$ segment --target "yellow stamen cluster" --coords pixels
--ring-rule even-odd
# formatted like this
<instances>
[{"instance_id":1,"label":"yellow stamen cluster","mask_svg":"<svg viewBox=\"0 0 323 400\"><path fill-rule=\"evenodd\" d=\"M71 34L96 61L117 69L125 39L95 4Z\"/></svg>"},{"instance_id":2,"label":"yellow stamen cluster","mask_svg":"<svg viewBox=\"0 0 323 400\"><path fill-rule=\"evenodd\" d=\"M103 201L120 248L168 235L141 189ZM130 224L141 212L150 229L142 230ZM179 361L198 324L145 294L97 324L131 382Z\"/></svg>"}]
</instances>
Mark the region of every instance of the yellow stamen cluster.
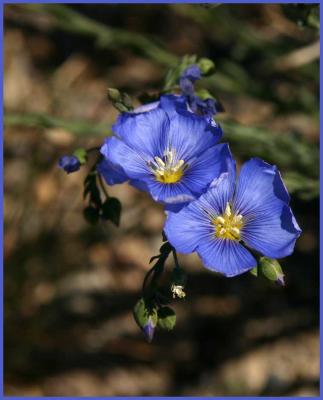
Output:
<instances>
[{"instance_id":1,"label":"yellow stamen cluster","mask_svg":"<svg viewBox=\"0 0 323 400\"><path fill-rule=\"evenodd\" d=\"M243 224L243 220L242 215L238 214L238 215L233 214L229 203L227 203L225 210L222 216L216 216L212 221L215 227L215 235L217 238L235 240L240 240L240 232Z\"/></svg>"},{"instance_id":2,"label":"yellow stamen cluster","mask_svg":"<svg viewBox=\"0 0 323 400\"><path fill-rule=\"evenodd\" d=\"M163 159L159 157L154 157L154 161L149 162L148 165L154 174L157 181L166 184L175 183L179 181L182 177L185 171L188 167L188 164L185 163L184 160L176 160L176 151L173 149L169 149L165 151Z\"/></svg>"}]
</instances>

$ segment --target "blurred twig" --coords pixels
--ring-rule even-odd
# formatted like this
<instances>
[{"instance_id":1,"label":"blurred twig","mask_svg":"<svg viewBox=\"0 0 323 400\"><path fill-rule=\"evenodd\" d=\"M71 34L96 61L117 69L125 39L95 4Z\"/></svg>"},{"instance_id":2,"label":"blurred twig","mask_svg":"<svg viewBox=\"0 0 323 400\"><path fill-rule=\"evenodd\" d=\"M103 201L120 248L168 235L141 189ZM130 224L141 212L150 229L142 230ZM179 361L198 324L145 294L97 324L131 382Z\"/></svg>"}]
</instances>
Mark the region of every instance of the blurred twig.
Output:
<instances>
[{"instance_id":1,"label":"blurred twig","mask_svg":"<svg viewBox=\"0 0 323 400\"><path fill-rule=\"evenodd\" d=\"M318 169L319 161L319 151L318 146L307 142L301 137L291 133L281 134L271 132L261 128L243 126L231 121L220 122L225 132L225 138L230 144L234 153L238 154L243 159L249 158L251 154L254 156L262 158L271 163L278 165L280 169L284 171L284 179L289 189L292 193L296 193L303 198L313 198L319 195L319 173ZM111 130L107 124L96 124L86 121L74 121L66 120L44 114L15 114L7 113L4 117L4 122L5 126L10 126L33 127L42 129L55 128L62 128L80 136L95 136L102 137L111 135Z\"/></svg>"},{"instance_id":2,"label":"blurred twig","mask_svg":"<svg viewBox=\"0 0 323 400\"><path fill-rule=\"evenodd\" d=\"M249 158L251 154L255 156L263 159L278 166L280 170L284 171L283 176L286 185L291 193L296 193L301 199L311 199L319 196L319 147L305 141L300 135L296 135L292 133L276 133L260 128L250 127L240 125L233 122L220 123L224 127L225 139L229 142L234 153L238 154L243 159Z\"/></svg>"},{"instance_id":3,"label":"blurred twig","mask_svg":"<svg viewBox=\"0 0 323 400\"><path fill-rule=\"evenodd\" d=\"M309 45L296 50L286 55L279 58L275 63L275 69L282 71L289 69L300 67L313 61L320 58L320 42L319 40Z\"/></svg>"},{"instance_id":4,"label":"blurred twig","mask_svg":"<svg viewBox=\"0 0 323 400\"><path fill-rule=\"evenodd\" d=\"M291 169L314 178L318 178L319 156L319 149L317 145L305 141L303 137L297 134L291 132L285 133L280 133L269 131L265 129L237 124L233 122L226 121L220 124L224 127L225 138L231 144L232 148L237 150L241 157L248 157L252 154L255 156L263 158L268 161L276 164L283 169Z\"/></svg>"},{"instance_id":5,"label":"blurred twig","mask_svg":"<svg viewBox=\"0 0 323 400\"><path fill-rule=\"evenodd\" d=\"M133 47L160 64L168 66L175 66L178 61L178 57L163 49L146 36L135 32L129 32L125 30L110 27L85 16L66 5L58 4L26 4L21 7L40 13L45 13L53 17L56 26L63 30L79 34L85 36L91 36L96 40L96 44L100 47L113 48L120 46L126 46Z\"/></svg>"},{"instance_id":6,"label":"blurred twig","mask_svg":"<svg viewBox=\"0 0 323 400\"><path fill-rule=\"evenodd\" d=\"M13 114L7 113L4 117L4 122L5 126L11 126L28 127L44 129L53 128L61 128L80 136L96 135L101 136L108 136L112 133L109 133L109 127L107 127L107 124L97 125L90 122L82 121L74 121L66 120L59 118L47 115L48 114L35 113Z\"/></svg>"}]
</instances>

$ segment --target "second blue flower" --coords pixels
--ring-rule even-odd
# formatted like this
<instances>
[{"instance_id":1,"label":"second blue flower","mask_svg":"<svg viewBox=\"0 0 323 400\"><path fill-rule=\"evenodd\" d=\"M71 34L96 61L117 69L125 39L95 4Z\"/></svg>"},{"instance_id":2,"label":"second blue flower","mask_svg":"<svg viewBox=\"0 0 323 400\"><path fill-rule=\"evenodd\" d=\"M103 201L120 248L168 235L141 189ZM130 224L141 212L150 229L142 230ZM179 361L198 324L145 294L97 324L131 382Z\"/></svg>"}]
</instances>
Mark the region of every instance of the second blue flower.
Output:
<instances>
[{"instance_id":1,"label":"second blue flower","mask_svg":"<svg viewBox=\"0 0 323 400\"><path fill-rule=\"evenodd\" d=\"M218 137L210 131L208 122L203 118L190 113L184 116L176 112L168 113L159 106L149 111L141 113L128 113L121 115L113 128L115 136L108 138L100 151L108 161L114 166L114 170L125 177L134 186L150 193L154 200L160 202L174 210L178 209L186 203L195 199L204 192L212 181L219 176L224 167L224 161L230 154L228 144L217 145ZM118 177L110 182L118 183Z\"/></svg>"}]
</instances>

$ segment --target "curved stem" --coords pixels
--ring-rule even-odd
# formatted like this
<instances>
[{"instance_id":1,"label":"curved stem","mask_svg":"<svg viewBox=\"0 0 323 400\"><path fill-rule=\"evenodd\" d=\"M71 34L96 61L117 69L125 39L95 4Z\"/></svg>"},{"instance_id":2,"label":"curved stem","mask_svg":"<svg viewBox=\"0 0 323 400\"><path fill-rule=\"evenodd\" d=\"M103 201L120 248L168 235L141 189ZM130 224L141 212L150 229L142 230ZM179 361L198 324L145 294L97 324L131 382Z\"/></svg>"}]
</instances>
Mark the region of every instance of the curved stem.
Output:
<instances>
[{"instance_id":1,"label":"curved stem","mask_svg":"<svg viewBox=\"0 0 323 400\"><path fill-rule=\"evenodd\" d=\"M180 268L177 256L176 250L173 248L172 251L175 264L175 269L180 269Z\"/></svg>"},{"instance_id":2,"label":"curved stem","mask_svg":"<svg viewBox=\"0 0 323 400\"><path fill-rule=\"evenodd\" d=\"M100 174L98 172L97 177L98 175L98 179L100 186L106 197L107 199L111 196L109 196L104 184L104 183Z\"/></svg>"},{"instance_id":3,"label":"curved stem","mask_svg":"<svg viewBox=\"0 0 323 400\"><path fill-rule=\"evenodd\" d=\"M149 269L145 276L142 287L142 291L143 295L144 295L146 287L146 286L148 279L154 270L155 268L155 264L153 267Z\"/></svg>"},{"instance_id":4,"label":"curved stem","mask_svg":"<svg viewBox=\"0 0 323 400\"><path fill-rule=\"evenodd\" d=\"M89 153L95 151L99 151L100 149L100 147L96 146L98 147L93 147L85 150L87 151L85 152Z\"/></svg>"}]
</instances>

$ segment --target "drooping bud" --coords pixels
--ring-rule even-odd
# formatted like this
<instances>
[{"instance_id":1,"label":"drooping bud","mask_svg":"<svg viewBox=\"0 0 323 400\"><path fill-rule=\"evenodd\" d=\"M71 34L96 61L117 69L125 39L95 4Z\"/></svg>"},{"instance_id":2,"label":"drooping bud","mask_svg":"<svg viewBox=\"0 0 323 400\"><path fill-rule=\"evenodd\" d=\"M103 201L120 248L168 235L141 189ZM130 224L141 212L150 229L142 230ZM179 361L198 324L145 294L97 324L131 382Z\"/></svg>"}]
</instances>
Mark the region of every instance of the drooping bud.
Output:
<instances>
[{"instance_id":1,"label":"drooping bud","mask_svg":"<svg viewBox=\"0 0 323 400\"><path fill-rule=\"evenodd\" d=\"M157 325L158 319L157 309L153 305L146 302L142 297L136 304L133 311L134 317L136 322L143 332L146 339L149 343L152 341L154 334L155 329Z\"/></svg>"},{"instance_id":2,"label":"drooping bud","mask_svg":"<svg viewBox=\"0 0 323 400\"><path fill-rule=\"evenodd\" d=\"M284 278L284 274L281 267L279 263L276 259L272 259L267 257L261 257L259 260L259 267L263 275L268 279L277 283L282 286L286 285L285 284Z\"/></svg>"},{"instance_id":3,"label":"drooping bud","mask_svg":"<svg viewBox=\"0 0 323 400\"><path fill-rule=\"evenodd\" d=\"M281 275L277 278L276 283L282 286L285 286L285 282L284 275Z\"/></svg>"},{"instance_id":4,"label":"drooping bud","mask_svg":"<svg viewBox=\"0 0 323 400\"><path fill-rule=\"evenodd\" d=\"M156 325L155 327L152 317L149 317L147 322L145 326L142 329L143 332L145 337L149 344L150 342L151 344L154 334Z\"/></svg>"},{"instance_id":5,"label":"drooping bud","mask_svg":"<svg viewBox=\"0 0 323 400\"><path fill-rule=\"evenodd\" d=\"M74 155L70 156L64 156L60 157L59 162L58 164L60 168L64 169L65 172L69 174L70 173L74 172L80 169L81 164L78 158Z\"/></svg>"}]
</instances>

